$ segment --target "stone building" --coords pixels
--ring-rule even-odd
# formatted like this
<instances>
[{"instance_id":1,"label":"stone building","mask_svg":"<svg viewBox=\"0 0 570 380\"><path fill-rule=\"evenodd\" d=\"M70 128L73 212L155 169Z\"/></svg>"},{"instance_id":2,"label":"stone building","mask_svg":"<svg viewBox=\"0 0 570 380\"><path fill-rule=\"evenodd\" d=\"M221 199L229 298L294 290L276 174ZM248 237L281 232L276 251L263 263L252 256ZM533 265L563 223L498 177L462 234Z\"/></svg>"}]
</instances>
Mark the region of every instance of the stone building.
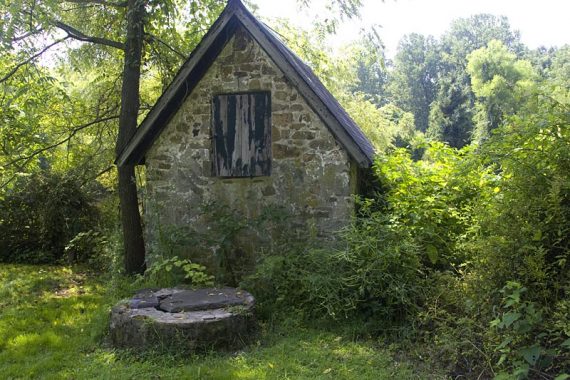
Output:
<instances>
[{"instance_id":1,"label":"stone building","mask_svg":"<svg viewBox=\"0 0 570 380\"><path fill-rule=\"evenodd\" d=\"M266 207L281 206L289 216L290 230L307 230L310 225L318 236L329 236L348 222L354 211L353 195L359 192L359 178L363 170L370 167L374 152L370 142L310 69L266 26L258 20L237 0L230 0L229 4L182 67L173 81L141 124L133 138L117 159L117 165L144 164L146 181L143 198L145 239L150 257L158 253L159 231L167 226L187 227L208 229L208 221L202 211L202 205L213 202L238 212L244 218L256 218Z\"/></svg>"}]
</instances>

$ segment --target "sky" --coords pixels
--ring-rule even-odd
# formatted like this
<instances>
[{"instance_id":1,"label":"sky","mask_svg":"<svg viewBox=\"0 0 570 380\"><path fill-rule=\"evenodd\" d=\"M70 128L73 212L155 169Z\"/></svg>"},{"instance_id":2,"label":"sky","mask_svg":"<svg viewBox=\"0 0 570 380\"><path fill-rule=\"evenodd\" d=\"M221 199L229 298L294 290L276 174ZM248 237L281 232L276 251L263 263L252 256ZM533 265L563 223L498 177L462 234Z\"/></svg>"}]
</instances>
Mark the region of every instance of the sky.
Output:
<instances>
[{"instance_id":1,"label":"sky","mask_svg":"<svg viewBox=\"0 0 570 380\"><path fill-rule=\"evenodd\" d=\"M364 4L361 20L352 20L340 27L338 35L330 39L330 43L334 47L357 39L361 29L366 29L373 25L380 25L380 35L386 47L386 55L393 58L399 41L403 35L414 32L439 37L446 30L453 19L469 16L480 13L488 13L507 16L513 29L520 30L522 41L531 48L542 46L560 46L570 43L570 0L384 0L363 0ZM250 0L258 5L258 13L265 18L283 17L290 19L291 23L301 28L309 28L315 13L324 14L323 0L311 0L311 10L299 11L297 0Z\"/></svg>"}]
</instances>

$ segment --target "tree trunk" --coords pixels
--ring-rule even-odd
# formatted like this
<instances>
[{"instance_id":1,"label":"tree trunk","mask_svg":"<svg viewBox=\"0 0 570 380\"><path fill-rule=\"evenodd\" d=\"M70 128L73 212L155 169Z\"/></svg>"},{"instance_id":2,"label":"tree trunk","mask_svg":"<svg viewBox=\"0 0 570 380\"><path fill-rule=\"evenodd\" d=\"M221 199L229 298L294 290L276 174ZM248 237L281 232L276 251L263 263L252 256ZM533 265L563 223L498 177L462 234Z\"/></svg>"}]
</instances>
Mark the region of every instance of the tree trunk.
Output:
<instances>
[{"instance_id":1,"label":"tree trunk","mask_svg":"<svg viewBox=\"0 0 570 380\"><path fill-rule=\"evenodd\" d=\"M125 45L123 75L122 79L121 106L118 135L116 147L116 151L118 155L136 132L139 107L140 84L144 14L144 0L128 0L127 17L127 33ZM135 174L135 168L132 164L118 167L118 183L121 220L124 243L124 267L127 274L144 273L145 265L145 251L138 202Z\"/></svg>"}]
</instances>

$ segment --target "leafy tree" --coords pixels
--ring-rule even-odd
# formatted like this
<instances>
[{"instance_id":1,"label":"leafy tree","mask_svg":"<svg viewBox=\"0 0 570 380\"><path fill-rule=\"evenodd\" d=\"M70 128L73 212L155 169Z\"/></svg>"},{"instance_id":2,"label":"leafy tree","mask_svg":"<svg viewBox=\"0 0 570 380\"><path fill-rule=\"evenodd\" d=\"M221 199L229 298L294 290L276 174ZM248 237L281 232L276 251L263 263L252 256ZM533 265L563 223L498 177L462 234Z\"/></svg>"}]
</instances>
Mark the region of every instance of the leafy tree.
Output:
<instances>
[{"instance_id":1,"label":"leafy tree","mask_svg":"<svg viewBox=\"0 0 570 380\"><path fill-rule=\"evenodd\" d=\"M348 62L346 65L348 69L355 71L355 81L347 83L347 91L354 93L362 93L366 99L370 101L379 107L387 104L389 100L387 95L388 75L384 53L384 47L377 30L373 28L370 32L363 35L359 41L352 43L343 51L343 55Z\"/></svg>"},{"instance_id":2,"label":"leafy tree","mask_svg":"<svg viewBox=\"0 0 570 380\"><path fill-rule=\"evenodd\" d=\"M476 118L477 123L474 140L479 143L488 137L490 131L498 127L504 120L506 116L514 114L519 106L523 105L533 86L534 73L531 64L527 61L517 59L515 54L510 52L500 41L492 40L487 47L479 49L471 53L468 57L467 71L471 77L472 89L478 100L476 104L477 113Z\"/></svg>"},{"instance_id":3,"label":"leafy tree","mask_svg":"<svg viewBox=\"0 0 570 380\"><path fill-rule=\"evenodd\" d=\"M520 58L529 61L540 77L546 77L549 70L553 62L554 56L558 53L558 48L554 47L548 48L544 47L540 47L532 50L527 48L524 53Z\"/></svg>"},{"instance_id":4,"label":"leafy tree","mask_svg":"<svg viewBox=\"0 0 570 380\"><path fill-rule=\"evenodd\" d=\"M348 19L360 16L360 10L363 4L363 0L327 0L320 5L324 4L324 9L320 9L322 13L316 14L314 24L320 35L335 33L340 23ZM300 6L305 8L309 7L312 2L311 0L297 0L297 2Z\"/></svg>"},{"instance_id":5,"label":"leafy tree","mask_svg":"<svg viewBox=\"0 0 570 380\"><path fill-rule=\"evenodd\" d=\"M177 17L176 2L172 1L162 2L131 0L124 2L73 0L68 1L22 2L9 2L2 4L11 16L2 24L4 45L7 51L13 51L21 60L4 77L8 79L22 67L38 58L54 46L63 44L72 39L93 44L86 48L67 45L68 49L78 53L68 55L72 62L89 62L92 68L109 58L115 62L122 56L123 70L111 70L119 73L121 85L120 107L107 105L103 108L114 110L113 118L118 121L118 132L115 151L119 152L135 132L139 114L141 69L144 57L149 61L160 55L160 49L166 47L170 53L179 50L166 43L173 40L172 35L181 22L200 24L197 20L190 19L206 9L215 15L220 7L211 7L211 2L196 2L191 5L192 11L187 19ZM144 269L144 249L133 166L118 168L119 193L125 250L125 268L128 273L139 272ZM100 114L99 110L93 110L90 115L96 114L96 119L85 125L92 126L108 120ZM70 142L79 127L73 126L68 136L60 140L59 144ZM146 42L162 46L145 52L142 45ZM37 42L42 39L54 41L41 48L37 49ZM112 97L109 102L117 101L117 97ZM49 145L40 149L53 147Z\"/></svg>"},{"instance_id":6,"label":"leafy tree","mask_svg":"<svg viewBox=\"0 0 570 380\"><path fill-rule=\"evenodd\" d=\"M524 46L520 40L520 32L512 30L507 18L503 16L496 16L489 14L480 14L465 18L461 18L457 19L452 22L448 32L443 35L442 40L442 50L446 56L446 61L451 63L466 66L466 57L473 51L485 46L492 40L500 40L510 51L520 55L524 50Z\"/></svg>"},{"instance_id":7,"label":"leafy tree","mask_svg":"<svg viewBox=\"0 0 570 380\"><path fill-rule=\"evenodd\" d=\"M422 140L423 133L415 129L415 126L413 114L406 112L392 104L387 104L379 109L382 118L386 120L388 127L387 129L391 131L392 135L392 144L398 148L407 148L412 147Z\"/></svg>"},{"instance_id":8,"label":"leafy tree","mask_svg":"<svg viewBox=\"0 0 570 380\"><path fill-rule=\"evenodd\" d=\"M459 73L455 75L447 77L442 72L438 82L437 97L430 107L429 122L429 126L426 133L429 138L436 140L443 141L456 148L462 148L470 142L473 127L474 101L474 96L468 83L469 79L466 73Z\"/></svg>"},{"instance_id":9,"label":"leafy tree","mask_svg":"<svg viewBox=\"0 0 570 380\"><path fill-rule=\"evenodd\" d=\"M552 59L551 63L546 71L545 75L548 80L557 88L561 91L563 91L565 82L570 76L570 46L566 45L555 52L551 55Z\"/></svg>"},{"instance_id":10,"label":"leafy tree","mask_svg":"<svg viewBox=\"0 0 570 380\"><path fill-rule=\"evenodd\" d=\"M470 142L474 126L473 119L475 112L475 98L470 85L470 78L466 71L468 54L487 45L492 40L500 40L512 52L520 55L524 51L518 31L512 31L507 18L494 16L489 14L480 14L467 18L461 18L453 21L448 32L443 35L440 45L441 52L437 82L437 94L431 107L428 136L444 141L457 148L463 147Z\"/></svg>"},{"instance_id":11,"label":"leafy tree","mask_svg":"<svg viewBox=\"0 0 570 380\"><path fill-rule=\"evenodd\" d=\"M342 94L339 99L345 109L368 137L379 154L385 154L393 150L394 147L410 147L418 136L414 126L413 114L404 111L393 105L389 104L379 108L373 103L366 99L366 95L361 93L354 94Z\"/></svg>"},{"instance_id":12,"label":"leafy tree","mask_svg":"<svg viewBox=\"0 0 570 380\"><path fill-rule=\"evenodd\" d=\"M425 37L419 34L411 34L404 37L400 42L394 62L394 69L391 75L389 89L391 101L405 111L413 113L417 130L425 132L428 126L430 105L434 101L437 87L438 60L439 62L437 43L433 37Z\"/></svg>"}]
</instances>

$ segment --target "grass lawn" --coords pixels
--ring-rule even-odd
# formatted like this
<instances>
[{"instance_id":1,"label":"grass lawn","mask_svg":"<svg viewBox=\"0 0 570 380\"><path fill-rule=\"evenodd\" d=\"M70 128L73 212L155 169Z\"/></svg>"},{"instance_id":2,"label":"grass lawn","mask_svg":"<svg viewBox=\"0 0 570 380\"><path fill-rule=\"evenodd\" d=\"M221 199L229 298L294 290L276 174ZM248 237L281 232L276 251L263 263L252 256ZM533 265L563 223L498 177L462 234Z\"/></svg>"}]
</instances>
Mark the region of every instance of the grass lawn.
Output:
<instances>
[{"instance_id":1,"label":"grass lawn","mask_svg":"<svg viewBox=\"0 0 570 380\"><path fill-rule=\"evenodd\" d=\"M371 342L360 342L335 333L302 328L266 327L256 344L238 353L212 353L193 356L162 353L137 354L111 349L105 339L110 308L126 291L117 289L117 285L66 267L11 265L0 265L0 379L36 378L55 379L412 379L434 378L430 374L419 373L409 364L396 361L388 351L378 348Z\"/></svg>"}]
</instances>

